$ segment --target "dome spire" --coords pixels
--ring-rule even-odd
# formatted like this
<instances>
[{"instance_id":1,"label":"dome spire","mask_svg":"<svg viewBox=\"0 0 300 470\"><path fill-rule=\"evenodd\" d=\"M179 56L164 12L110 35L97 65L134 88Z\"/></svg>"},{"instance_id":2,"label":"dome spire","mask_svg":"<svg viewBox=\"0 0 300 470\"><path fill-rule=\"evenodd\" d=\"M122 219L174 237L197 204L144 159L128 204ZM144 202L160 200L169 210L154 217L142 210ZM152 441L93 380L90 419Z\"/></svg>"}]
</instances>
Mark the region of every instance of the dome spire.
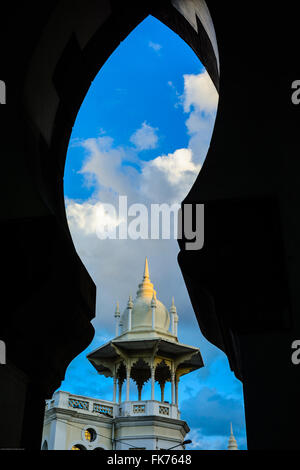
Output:
<instances>
[{"instance_id":1,"label":"dome spire","mask_svg":"<svg viewBox=\"0 0 300 470\"><path fill-rule=\"evenodd\" d=\"M139 284L137 294L137 298L140 297L150 297L152 300L153 294L156 299L156 292L154 289L149 277L149 270L147 257L146 256L145 262L143 278L142 283Z\"/></svg>"},{"instance_id":2,"label":"dome spire","mask_svg":"<svg viewBox=\"0 0 300 470\"><path fill-rule=\"evenodd\" d=\"M147 256L145 259L144 275L144 279L149 279L149 270Z\"/></svg>"}]
</instances>

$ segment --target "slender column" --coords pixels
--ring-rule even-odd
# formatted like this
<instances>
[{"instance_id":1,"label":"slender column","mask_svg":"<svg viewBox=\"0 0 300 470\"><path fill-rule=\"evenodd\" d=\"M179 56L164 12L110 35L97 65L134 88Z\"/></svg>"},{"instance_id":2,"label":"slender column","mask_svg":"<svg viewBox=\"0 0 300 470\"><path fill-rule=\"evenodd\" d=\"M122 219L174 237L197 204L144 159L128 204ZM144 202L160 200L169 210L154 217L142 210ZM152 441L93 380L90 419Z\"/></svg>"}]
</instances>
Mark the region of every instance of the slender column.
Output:
<instances>
[{"instance_id":1,"label":"slender column","mask_svg":"<svg viewBox=\"0 0 300 470\"><path fill-rule=\"evenodd\" d=\"M138 388L138 401L141 401L142 385L139 385Z\"/></svg>"},{"instance_id":2,"label":"slender column","mask_svg":"<svg viewBox=\"0 0 300 470\"><path fill-rule=\"evenodd\" d=\"M171 400L172 404L175 404L175 392L174 394L175 390L175 374L173 371L171 374Z\"/></svg>"},{"instance_id":3,"label":"slender column","mask_svg":"<svg viewBox=\"0 0 300 470\"><path fill-rule=\"evenodd\" d=\"M117 379L116 375L114 375L113 380L113 402L116 403L116 399L117 385Z\"/></svg>"},{"instance_id":4,"label":"slender column","mask_svg":"<svg viewBox=\"0 0 300 470\"><path fill-rule=\"evenodd\" d=\"M131 370L130 366L127 366L126 377L126 401L129 401L130 383L130 370Z\"/></svg>"},{"instance_id":5,"label":"slender column","mask_svg":"<svg viewBox=\"0 0 300 470\"><path fill-rule=\"evenodd\" d=\"M176 378L175 376L175 402L178 407L178 388L179 378Z\"/></svg>"},{"instance_id":6,"label":"slender column","mask_svg":"<svg viewBox=\"0 0 300 470\"><path fill-rule=\"evenodd\" d=\"M155 398L154 390L155 378L155 369L154 364L151 368L151 400L154 400Z\"/></svg>"}]
</instances>

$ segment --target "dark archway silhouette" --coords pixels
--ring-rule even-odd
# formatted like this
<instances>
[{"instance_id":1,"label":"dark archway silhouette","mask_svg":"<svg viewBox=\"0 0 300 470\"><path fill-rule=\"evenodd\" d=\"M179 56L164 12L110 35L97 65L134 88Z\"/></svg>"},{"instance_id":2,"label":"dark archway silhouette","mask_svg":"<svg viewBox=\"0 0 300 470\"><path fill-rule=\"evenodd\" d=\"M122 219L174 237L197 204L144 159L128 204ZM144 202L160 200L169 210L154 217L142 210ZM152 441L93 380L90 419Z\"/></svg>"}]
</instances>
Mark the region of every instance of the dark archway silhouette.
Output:
<instances>
[{"instance_id":1,"label":"dark archway silhouette","mask_svg":"<svg viewBox=\"0 0 300 470\"><path fill-rule=\"evenodd\" d=\"M213 343L225 351L236 375L243 380L248 444L248 448L298 448L298 372L291 360L291 343L300 336L298 316L300 256L298 125L297 109L290 99L291 82L299 77L297 54L297 14L293 15L293 2L278 10L271 2L264 2L257 11L235 0L231 2L207 1L217 32L222 74L219 81L218 54L214 30L206 4L201 0L177 0L133 2L87 0L75 2L64 0L35 2L30 1L3 5L1 14L4 19L0 33L2 81L6 84L6 104L0 106L1 143L3 174L2 270L5 274L2 301L1 339L6 342L7 364L1 367L1 430L0 447L40 448L45 399L58 387L71 360L90 343L94 333L91 324L95 306L95 287L75 251L66 222L63 194L63 171L68 142L75 117L94 76L122 39L150 13L179 34L195 51L220 92L218 112L209 152L201 172L185 202L205 204L205 247L198 252L185 251L182 243L179 261L202 333ZM284 58L285 67L274 70L279 59Z\"/></svg>"}]
</instances>

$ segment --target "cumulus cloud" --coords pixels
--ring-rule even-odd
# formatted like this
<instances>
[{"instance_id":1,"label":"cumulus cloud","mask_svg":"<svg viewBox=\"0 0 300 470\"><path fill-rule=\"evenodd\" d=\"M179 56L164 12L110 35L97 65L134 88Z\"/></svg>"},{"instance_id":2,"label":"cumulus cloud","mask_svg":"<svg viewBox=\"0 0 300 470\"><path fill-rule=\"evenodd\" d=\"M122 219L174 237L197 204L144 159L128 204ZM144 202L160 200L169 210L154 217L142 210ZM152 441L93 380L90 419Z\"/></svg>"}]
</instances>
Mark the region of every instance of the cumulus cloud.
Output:
<instances>
[{"instance_id":1,"label":"cumulus cloud","mask_svg":"<svg viewBox=\"0 0 300 470\"><path fill-rule=\"evenodd\" d=\"M96 234L101 239L106 238L106 234L111 234L115 233L116 229L123 220L119 215L112 204L103 203L99 201L94 203L84 202L79 204L75 201L71 201L66 203L66 210L68 221L72 231L77 227L86 235Z\"/></svg>"},{"instance_id":2,"label":"cumulus cloud","mask_svg":"<svg viewBox=\"0 0 300 470\"><path fill-rule=\"evenodd\" d=\"M212 82L206 70L198 75L192 74L188 74L184 75L184 85L183 104L185 112L190 112L192 107L197 111L207 113L211 113L216 111L218 100L218 94L215 87Z\"/></svg>"},{"instance_id":3,"label":"cumulus cloud","mask_svg":"<svg viewBox=\"0 0 300 470\"><path fill-rule=\"evenodd\" d=\"M192 432L189 436L193 441L193 447L200 449L226 449L230 432L230 423L232 423L234 434L240 449L245 448L245 421L242 398L238 398L227 396L210 387L204 386L196 394L192 394L189 398L181 403L181 415L182 419L187 419Z\"/></svg>"},{"instance_id":4,"label":"cumulus cloud","mask_svg":"<svg viewBox=\"0 0 300 470\"><path fill-rule=\"evenodd\" d=\"M80 173L84 175L85 184L94 189L91 199L81 202L66 199L66 210L72 236L78 252L98 286L97 319L105 329L113 331L113 317L114 305L111 305L112 299L119 300L126 304L128 296L140 281L136 274L142 271L145 254L148 256L163 296L162 300L167 302L170 295L169 286L173 285L177 295L178 308L182 311L182 331L192 331L188 322L195 322L193 311L176 262L178 247L176 240L100 240L99 232L108 226L117 227L121 221L118 212L118 195L127 195L129 205L136 203L144 203L150 209L150 203L180 203L185 197L195 180L201 168L201 158L198 157L197 152L204 156L209 134L213 125L213 101L216 107L214 95L206 72L198 75L184 76L184 92L182 97L183 109L190 114L186 122L190 140L188 148L178 149L171 153L158 155L154 160L142 161L138 159L138 151L156 147L158 142L157 129L146 122L130 137L130 141L134 146L115 146L113 139L105 135L80 141L76 139L76 146L80 145L85 153L85 157ZM209 98L201 105L201 92L196 88L202 86L209 91ZM140 170L125 164L128 159L139 162ZM209 110L209 120L206 122L199 109ZM106 203L114 205L116 213L106 212ZM196 341L202 342L200 332ZM130 265L130 270L123 271Z\"/></svg>"},{"instance_id":5,"label":"cumulus cloud","mask_svg":"<svg viewBox=\"0 0 300 470\"><path fill-rule=\"evenodd\" d=\"M190 115L186 121L187 131L190 137L189 146L193 155L193 159L195 163L203 165L205 159L208 151L212 135L217 108L218 100L218 94L207 72L205 71L197 75L192 74L188 75L184 75L184 91L181 97L181 101L184 111Z\"/></svg>"},{"instance_id":6,"label":"cumulus cloud","mask_svg":"<svg viewBox=\"0 0 300 470\"><path fill-rule=\"evenodd\" d=\"M81 145L86 154L86 158L80 171L84 176L86 185L94 187L98 192L95 196L99 199L99 190L101 193L101 198L102 202L110 202L111 198L111 192L125 194L130 190L130 185L131 175L137 173L133 167L127 168L123 168L122 163L128 159L128 150L122 147L115 147L112 137L106 136L105 137L91 138L81 141Z\"/></svg>"},{"instance_id":7,"label":"cumulus cloud","mask_svg":"<svg viewBox=\"0 0 300 470\"><path fill-rule=\"evenodd\" d=\"M152 149L156 148L158 141L158 137L156 133L158 129L153 127L146 123L146 122L147 121L143 122L141 128L137 129L134 133L130 138L130 141L135 145L138 150L143 150Z\"/></svg>"},{"instance_id":8,"label":"cumulus cloud","mask_svg":"<svg viewBox=\"0 0 300 470\"><path fill-rule=\"evenodd\" d=\"M194 428L198 427L204 431L206 435L220 435L227 436L230 428L230 423L231 421L237 435L244 427L244 415L240 399L229 397L220 393L216 389L204 386L196 394L192 394L189 398L181 403L181 411L182 417L189 416L189 425ZM198 407L195 407L195 403L197 403Z\"/></svg>"},{"instance_id":9,"label":"cumulus cloud","mask_svg":"<svg viewBox=\"0 0 300 470\"><path fill-rule=\"evenodd\" d=\"M142 190L148 197L157 202L179 203L186 195L194 182L200 170L201 166L197 165L193 162L191 149L185 148L181 148L170 154L159 156L143 165L142 176Z\"/></svg>"}]
</instances>

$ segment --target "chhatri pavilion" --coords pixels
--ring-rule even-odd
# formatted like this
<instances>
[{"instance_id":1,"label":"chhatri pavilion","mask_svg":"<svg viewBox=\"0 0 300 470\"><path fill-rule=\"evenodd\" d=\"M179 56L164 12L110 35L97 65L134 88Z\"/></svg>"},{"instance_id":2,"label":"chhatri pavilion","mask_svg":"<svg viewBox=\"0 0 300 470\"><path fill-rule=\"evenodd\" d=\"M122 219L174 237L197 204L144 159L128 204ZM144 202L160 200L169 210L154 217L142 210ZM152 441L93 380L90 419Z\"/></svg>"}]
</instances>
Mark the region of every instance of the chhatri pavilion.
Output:
<instances>
[{"instance_id":1,"label":"chhatri pavilion","mask_svg":"<svg viewBox=\"0 0 300 470\"><path fill-rule=\"evenodd\" d=\"M105 450L145 449L150 450L175 448L179 450L184 448L184 439L189 430L188 424L181 419L178 404L180 377L203 367L202 357L198 348L180 343L178 339L178 316L173 297L169 311L159 299L149 276L148 262L146 258L142 282L138 286L135 300L130 296L125 309L121 315L118 302L115 311L115 337L89 354L87 358L100 375L113 378L113 400L109 401L76 395L61 391L55 392L52 399L47 401L42 445L44 449ZM137 400L131 396L131 380L136 384L138 395ZM150 384L150 392L145 388L146 383ZM167 382L169 391L169 397L165 390ZM155 388L155 383L159 384L159 388Z\"/></svg>"}]
</instances>

